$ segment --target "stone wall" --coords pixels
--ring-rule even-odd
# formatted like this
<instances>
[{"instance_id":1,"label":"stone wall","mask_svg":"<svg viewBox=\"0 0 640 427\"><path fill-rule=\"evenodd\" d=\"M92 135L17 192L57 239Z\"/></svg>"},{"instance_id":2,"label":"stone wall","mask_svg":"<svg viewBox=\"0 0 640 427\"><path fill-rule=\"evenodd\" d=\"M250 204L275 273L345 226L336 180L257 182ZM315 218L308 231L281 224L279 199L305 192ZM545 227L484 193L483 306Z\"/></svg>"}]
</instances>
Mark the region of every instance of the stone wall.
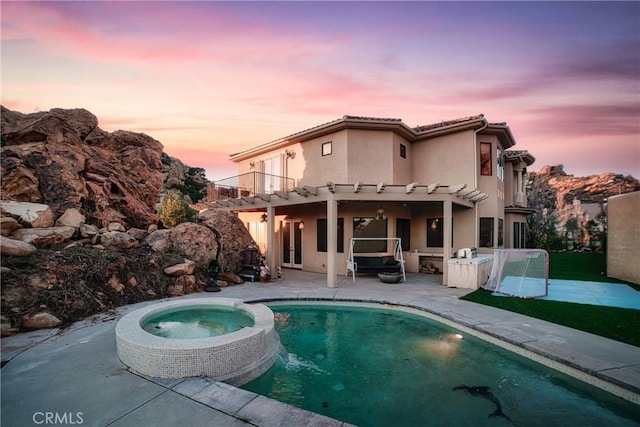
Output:
<instances>
[{"instance_id":1,"label":"stone wall","mask_svg":"<svg viewBox=\"0 0 640 427\"><path fill-rule=\"evenodd\" d=\"M607 263L607 276L634 283L640 284L640 240L640 216L638 212L640 205L640 191L610 197L607 202L608 218Z\"/></svg>"}]
</instances>

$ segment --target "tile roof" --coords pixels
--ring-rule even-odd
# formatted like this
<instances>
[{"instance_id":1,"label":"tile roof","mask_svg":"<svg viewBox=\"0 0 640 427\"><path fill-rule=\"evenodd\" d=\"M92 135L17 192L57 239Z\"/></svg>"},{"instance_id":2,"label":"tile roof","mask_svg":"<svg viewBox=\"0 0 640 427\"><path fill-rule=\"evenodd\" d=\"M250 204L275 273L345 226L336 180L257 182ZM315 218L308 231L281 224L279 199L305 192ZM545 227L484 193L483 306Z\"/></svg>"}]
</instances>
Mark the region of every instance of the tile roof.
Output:
<instances>
[{"instance_id":1,"label":"tile roof","mask_svg":"<svg viewBox=\"0 0 640 427\"><path fill-rule=\"evenodd\" d=\"M442 122L414 127L413 130L417 133L435 129L466 122L471 121L479 120L484 118L483 114L473 116L469 116L447 121L442 121Z\"/></svg>"},{"instance_id":2,"label":"tile roof","mask_svg":"<svg viewBox=\"0 0 640 427\"><path fill-rule=\"evenodd\" d=\"M374 117L362 116L358 116L344 115L343 118L345 120L356 120L373 121L377 121L398 122L402 122L402 119L396 118L382 118Z\"/></svg>"},{"instance_id":3,"label":"tile roof","mask_svg":"<svg viewBox=\"0 0 640 427\"><path fill-rule=\"evenodd\" d=\"M529 154L527 150L507 150L503 153L508 157L517 157L521 155L528 154Z\"/></svg>"}]
</instances>

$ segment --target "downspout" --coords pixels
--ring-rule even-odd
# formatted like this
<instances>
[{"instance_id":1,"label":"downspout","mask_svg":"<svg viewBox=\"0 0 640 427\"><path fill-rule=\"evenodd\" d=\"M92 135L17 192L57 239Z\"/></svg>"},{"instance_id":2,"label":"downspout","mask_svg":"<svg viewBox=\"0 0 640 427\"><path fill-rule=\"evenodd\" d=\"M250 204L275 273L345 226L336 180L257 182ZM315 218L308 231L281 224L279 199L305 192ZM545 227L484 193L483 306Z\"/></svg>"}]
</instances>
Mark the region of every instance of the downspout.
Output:
<instances>
[{"instance_id":1,"label":"downspout","mask_svg":"<svg viewBox=\"0 0 640 427\"><path fill-rule=\"evenodd\" d=\"M482 127L474 131L473 139L474 149L474 189L478 189L478 163L479 157L478 153L479 151L479 147L477 143L477 134L487 128L489 123L484 119L485 123ZM479 229L478 230L479 224L477 202L474 202L474 242L473 246L477 248L479 243L478 237Z\"/></svg>"}]
</instances>

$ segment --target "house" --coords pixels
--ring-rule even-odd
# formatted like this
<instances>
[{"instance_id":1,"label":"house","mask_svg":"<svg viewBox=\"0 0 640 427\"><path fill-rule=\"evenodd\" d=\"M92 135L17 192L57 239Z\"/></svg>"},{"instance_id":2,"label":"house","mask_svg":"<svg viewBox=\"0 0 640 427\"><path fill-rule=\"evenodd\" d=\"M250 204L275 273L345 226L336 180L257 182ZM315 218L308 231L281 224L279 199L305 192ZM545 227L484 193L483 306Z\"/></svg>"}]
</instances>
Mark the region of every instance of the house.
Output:
<instances>
[{"instance_id":1,"label":"house","mask_svg":"<svg viewBox=\"0 0 640 427\"><path fill-rule=\"evenodd\" d=\"M217 207L237 212L260 247L272 269L279 266L326 273L329 288L337 285L338 275L346 274L351 238L400 238L406 272L419 272L426 265L436 267L442 274L443 285L448 283L448 262L460 248L477 247L480 254L491 254L494 248L520 248L526 245L526 217L534 211L527 207L525 171L536 159L526 151L509 150L517 143L507 123L490 123L482 114L425 126L409 127L401 119L347 116L229 156L238 166L239 175L212 183L209 196ZM355 241L353 249L359 255L375 256L394 253L392 242L378 240Z\"/></svg>"}]
</instances>

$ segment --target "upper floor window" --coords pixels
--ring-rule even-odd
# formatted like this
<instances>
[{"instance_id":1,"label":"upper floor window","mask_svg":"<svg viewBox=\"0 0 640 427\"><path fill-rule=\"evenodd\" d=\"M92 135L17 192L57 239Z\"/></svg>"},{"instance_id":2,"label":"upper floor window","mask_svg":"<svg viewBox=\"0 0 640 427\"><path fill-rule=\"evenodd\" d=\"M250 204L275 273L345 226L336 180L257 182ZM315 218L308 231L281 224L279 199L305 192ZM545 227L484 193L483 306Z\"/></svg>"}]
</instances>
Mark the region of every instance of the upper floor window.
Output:
<instances>
[{"instance_id":1,"label":"upper floor window","mask_svg":"<svg viewBox=\"0 0 640 427\"><path fill-rule=\"evenodd\" d=\"M481 175L486 176L492 176L492 164L491 147L491 143L482 142L480 145L480 165Z\"/></svg>"},{"instance_id":2,"label":"upper floor window","mask_svg":"<svg viewBox=\"0 0 640 427\"><path fill-rule=\"evenodd\" d=\"M332 142L326 142L322 144L322 156L327 156L332 154Z\"/></svg>"},{"instance_id":3,"label":"upper floor window","mask_svg":"<svg viewBox=\"0 0 640 427\"><path fill-rule=\"evenodd\" d=\"M406 149L406 145L402 144L400 144L400 155L401 157L406 159L407 155Z\"/></svg>"},{"instance_id":4,"label":"upper floor window","mask_svg":"<svg viewBox=\"0 0 640 427\"><path fill-rule=\"evenodd\" d=\"M503 181L504 179L504 153L502 149L498 148L497 151L497 178Z\"/></svg>"}]
</instances>

